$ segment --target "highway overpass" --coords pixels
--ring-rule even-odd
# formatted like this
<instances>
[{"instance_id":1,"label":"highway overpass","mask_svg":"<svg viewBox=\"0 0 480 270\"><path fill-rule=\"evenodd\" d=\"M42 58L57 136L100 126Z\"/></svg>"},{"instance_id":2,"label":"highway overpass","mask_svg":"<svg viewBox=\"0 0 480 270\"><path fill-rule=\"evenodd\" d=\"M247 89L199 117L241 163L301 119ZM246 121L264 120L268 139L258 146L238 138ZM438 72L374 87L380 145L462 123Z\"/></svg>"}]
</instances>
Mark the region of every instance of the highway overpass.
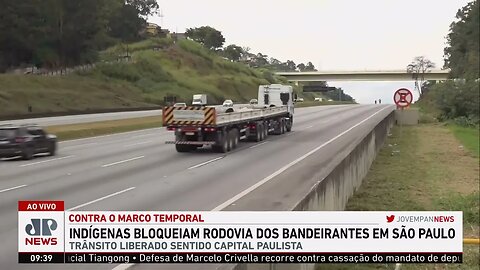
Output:
<instances>
[{"instance_id":1,"label":"highway overpass","mask_svg":"<svg viewBox=\"0 0 480 270\"><path fill-rule=\"evenodd\" d=\"M277 72L276 74L287 78L288 81L301 82L328 81L414 81L413 74L406 72L406 70L384 70L382 71L327 71L305 72ZM449 79L449 70L432 70L424 74L424 80L434 80L436 81L445 80Z\"/></svg>"}]
</instances>

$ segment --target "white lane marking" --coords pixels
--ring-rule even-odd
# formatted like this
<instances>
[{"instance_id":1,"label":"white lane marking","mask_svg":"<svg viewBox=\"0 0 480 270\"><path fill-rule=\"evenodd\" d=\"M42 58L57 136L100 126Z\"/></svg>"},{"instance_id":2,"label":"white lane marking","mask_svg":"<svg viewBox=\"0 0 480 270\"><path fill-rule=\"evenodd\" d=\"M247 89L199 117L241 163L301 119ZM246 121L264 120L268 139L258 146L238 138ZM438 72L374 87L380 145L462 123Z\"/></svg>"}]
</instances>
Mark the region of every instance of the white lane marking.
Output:
<instances>
[{"instance_id":1,"label":"white lane marking","mask_svg":"<svg viewBox=\"0 0 480 270\"><path fill-rule=\"evenodd\" d=\"M313 125L311 126L309 126L303 129L305 130L313 127Z\"/></svg>"},{"instance_id":2,"label":"white lane marking","mask_svg":"<svg viewBox=\"0 0 480 270\"><path fill-rule=\"evenodd\" d=\"M269 142L268 141L264 141L266 142L263 142L259 144L254 145L249 147L249 149L256 148L257 147L265 144Z\"/></svg>"},{"instance_id":3,"label":"white lane marking","mask_svg":"<svg viewBox=\"0 0 480 270\"><path fill-rule=\"evenodd\" d=\"M208 164L224 158L226 156L220 156L222 157L215 158L211 160L209 160L205 162L198 164L188 168L188 170L194 169Z\"/></svg>"},{"instance_id":4,"label":"white lane marking","mask_svg":"<svg viewBox=\"0 0 480 270\"><path fill-rule=\"evenodd\" d=\"M88 205L101 201L114 196L127 192L131 190L135 189L135 187L131 187L126 189L125 189L111 194L97 199L80 205L73 207L67 210L68 211L70 211L81 208Z\"/></svg>"},{"instance_id":5,"label":"white lane marking","mask_svg":"<svg viewBox=\"0 0 480 270\"><path fill-rule=\"evenodd\" d=\"M0 193L13 190L25 187L28 185L22 185L14 187L1 190L0 189Z\"/></svg>"},{"instance_id":6,"label":"white lane marking","mask_svg":"<svg viewBox=\"0 0 480 270\"><path fill-rule=\"evenodd\" d=\"M89 143L77 145L67 146L66 146L61 149L68 149L80 147L85 146L97 145L98 143L96 142L92 142L94 143Z\"/></svg>"},{"instance_id":7,"label":"white lane marking","mask_svg":"<svg viewBox=\"0 0 480 270\"><path fill-rule=\"evenodd\" d=\"M128 147L133 146L145 144L153 142L151 141L142 141L144 142L140 142L131 144L124 145L124 147Z\"/></svg>"},{"instance_id":8,"label":"white lane marking","mask_svg":"<svg viewBox=\"0 0 480 270\"><path fill-rule=\"evenodd\" d=\"M319 146L281 168L272 174L268 176L236 195L213 209L212 211L219 211L227 207L233 203L267 182L288 169L306 158L337 139L370 119L385 109L390 107L385 107L366 118L360 122L351 127Z\"/></svg>"},{"instance_id":9,"label":"white lane marking","mask_svg":"<svg viewBox=\"0 0 480 270\"><path fill-rule=\"evenodd\" d=\"M69 158L74 157L74 155L70 155L68 156L62 157L46 160L36 162L20 165L18 166L20 167L24 167L34 165L45 163L53 161L55 161Z\"/></svg>"},{"instance_id":10,"label":"white lane marking","mask_svg":"<svg viewBox=\"0 0 480 270\"><path fill-rule=\"evenodd\" d=\"M127 162L132 161L146 157L144 156L139 156L137 157L136 157L128 159L115 162L107 164L102 165L101 167L104 167L102 168L113 166L119 164L125 163Z\"/></svg>"}]
</instances>

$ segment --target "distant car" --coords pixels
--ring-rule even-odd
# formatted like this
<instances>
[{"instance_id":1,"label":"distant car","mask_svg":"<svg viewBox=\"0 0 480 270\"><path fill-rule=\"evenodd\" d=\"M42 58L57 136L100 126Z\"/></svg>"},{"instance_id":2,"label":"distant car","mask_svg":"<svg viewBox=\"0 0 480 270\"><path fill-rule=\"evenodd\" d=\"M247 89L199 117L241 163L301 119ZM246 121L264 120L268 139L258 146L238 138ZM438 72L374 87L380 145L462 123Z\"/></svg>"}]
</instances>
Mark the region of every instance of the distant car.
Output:
<instances>
[{"instance_id":1,"label":"distant car","mask_svg":"<svg viewBox=\"0 0 480 270\"><path fill-rule=\"evenodd\" d=\"M223 106L226 107L233 107L233 101L231 100L226 100L223 102Z\"/></svg>"},{"instance_id":2,"label":"distant car","mask_svg":"<svg viewBox=\"0 0 480 270\"><path fill-rule=\"evenodd\" d=\"M187 104L185 103L176 103L172 106L177 107L187 107Z\"/></svg>"},{"instance_id":3,"label":"distant car","mask_svg":"<svg viewBox=\"0 0 480 270\"><path fill-rule=\"evenodd\" d=\"M324 100L322 98L318 98L318 97L313 100L315 101L319 101L320 102Z\"/></svg>"},{"instance_id":4,"label":"distant car","mask_svg":"<svg viewBox=\"0 0 480 270\"><path fill-rule=\"evenodd\" d=\"M304 98L297 98L296 101L299 102L304 102Z\"/></svg>"},{"instance_id":5,"label":"distant car","mask_svg":"<svg viewBox=\"0 0 480 270\"><path fill-rule=\"evenodd\" d=\"M36 125L29 124L27 125L0 125L0 158L5 158L19 156L26 160L32 159L35 154L42 153L46 153L51 156L55 155L57 147L57 137L51 134L47 134L42 128Z\"/></svg>"},{"instance_id":6,"label":"distant car","mask_svg":"<svg viewBox=\"0 0 480 270\"><path fill-rule=\"evenodd\" d=\"M256 99L251 99L249 102L250 105L254 105L258 104L258 100Z\"/></svg>"}]
</instances>

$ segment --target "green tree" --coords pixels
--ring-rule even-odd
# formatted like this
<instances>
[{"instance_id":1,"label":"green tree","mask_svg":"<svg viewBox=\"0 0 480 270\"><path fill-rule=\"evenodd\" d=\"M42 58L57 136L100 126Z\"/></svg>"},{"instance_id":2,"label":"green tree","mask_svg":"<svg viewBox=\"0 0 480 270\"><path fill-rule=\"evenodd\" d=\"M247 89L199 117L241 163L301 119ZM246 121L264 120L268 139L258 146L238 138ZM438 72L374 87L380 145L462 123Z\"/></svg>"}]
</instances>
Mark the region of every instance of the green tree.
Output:
<instances>
[{"instance_id":1,"label":"green tree","mask_svg":"<svg viewBox=\"0 0 480 270\"><path fill-rule=\"evenodd\" d=\"M128 4L126 4L119 8L119 10L111 16L109 23L109 27L110 29L109 33L112 37L117 38L123 41L127 42L131 42L139 40L141 38L140 34L143 29L145 29L146 23L145 19L139 16L139 13L136 7Z\"/></svg>"},{"instance_id":2,"label":"green tree","mask_svg":"<svg viewBox=\"0 0 480 270\"><path fill-rule=\"evenodd\" d=\"M125 4L135 7L135 8L138 12L139 16L140 16L145 19L150 15L155 15L159 8L159 6L156 0L126 0Z\"/></svg>"},{"instance_id":3,"label":"green tree","mask_svg":"<svg viewBox=\"0 0 480 270\"><path fill-rule=\"evenodd\" d=\"M250 53L251 48L244 46L243 48L242 46L242 51L241 60L245 61L254 57L254 54L252 53Z\"/></svg>"},{"instance_id":4,"label":"green tree","mask_svg":"<svg viewBox=\"0 0 480 270\"><path fill-rule=\"evenodd\" d=\"M44 26L44 17L41 12L42 0L32 0L18 1L0 0L0 71L3 71L10 67L14 67L23 63L27 64L31 64L36 53L36 49L42 42L43 36L45 32Z\"/></svg>"},{"instance_id":5,"label":"green tree","mask_svg":"<svg viewBox=\"0 0 480 270\"><path fill-rule=\"evenodd\" d=\"M421 84L422 86L425 80L425 73L429 72L431 69L435 68L435 64L424 56L417 56L419 57L415 57L413 61L407 66L407 72L412 74L412 78L414 79L415 83L415 88L418 92L420 96L422 95L422 91Z\"/></svg>"},{"instance_id":6,"label":"green tree","mask_svg":"<svg viewBox=\"0 0 480 270\"><path fill-rule=\"evenodd\" d=\"M297 65L298 70L301 72L305 71L306 67L305 64L301 63Z\"/></svg>"},{"instance_id":7,"label":"green tree","mask_svg":"<svg viewBox=\"0 0 480 270\"><path fill-rule=\"evenodd\" d=\"M479 85L478 81L479 75L479 25L480 21L478 1L472 1L457 12L456 19L450 26L450 32L447 37L447 46L444 51L445 53L445 63L444 67L451 69L451 76L457 80L440 83L434 83L422 84L430 90L428 95L441 112L438 118L441 120L450 119L454 119L458 124L470 126L479 124L479 107L480 98Z\"/></svg>"},{"instance_id":8,"label":"green tree","mask_svg":"<svg viewBox=\"0 0 480 270\"><path fill-rule=\"evenodd\" d=\"M237 61L241 58L243 51L242 47L232 44L230 45L228 45L223 51L223 55L224 53L225 57L232 61Z\"/></svg>"},{"instance_id":9,"label":"green tree","mask_svg":"<svg viewBox=\"0 0 480 270\"><path fill-rule=\"evenodd\" d=\"M15 67L23 63L35 65L39 67L51 67L56 68L96 61L98 51L112 44L114 38L126 41L132 41L138 39L138 34L144 25L146 16L153 14L159 8L155 0L84 0L80 1L70 0L26 0L18 1L0 0L0 60L0 70L4 70L9 67Z\"/></svg>"},{"instance_id":10,"label":"green tree","mask_svg":"<svg viewBox=\"0 0 480 270\"><path fill-rule=\"evenodd\" d=\"M185 33L187 37L203 45L208 49L215 50L223 46L225 39L221 33L221 32L209 26L204 26L196 28L189 28Z\"/></svg>"},{"instance_id":11,"label":"green tree","mask_svg":"<svg viewBox=\"0 0 480 270\"><path fill-rule=\"evenodd\" d=\"M441 111L440 119L459 118L466 118L470 123L477 124L479 123L479 87L478 83L472 80L473 81L450 81L443 83L435 84L431 92L438 107Z\"/></svg>"},{"instance_id":12,"label":"green tree","mask_svg":"<svg viewBox=\"0 0 480 270\"><path fill-rule=\"evenodd\" d=\"M269 64L268 60L268 55L267 55L260 53L256 53L258 54L254 56L253 61L253 65L256 67L263 67Z\"/></svg>"},{"instance_id":13,"label":"green tree","mask_svg":"<svg viewBox=\"0 0 480 270\"><path fill-rule=\"evenodd\" d=\"M317 71L315 68L315 67L312 62L308 62L305 68L305 71Z\"/></svg>"},{"instance_id":14,"label":"green tree","mask_svg":"<svg viewBox=\"0 0 480 270\"><path fill-rule=\"evenodd\" d=\"M296 71L297 66L296 66L295 62L291 60L287 60L286 65L287 71Z\"/></svg>"},{"instance_id":15,"label":"green tree","mask_svg":"<svg viewBox=\"0 0 480 270\"><path fill-rule=\"evenodd\" d=\"M475 79L479 78L479 55L480 47L479 43L480 37L479 33L480 13L479 1L472 1L457 12L456 17L457 21L453 22L450 26L450 32L447 37L447 46L444 51L445 55L445 64L444 66L451 69L451 75L455 78L460 78Z\"/></svg>"}]
</instances>

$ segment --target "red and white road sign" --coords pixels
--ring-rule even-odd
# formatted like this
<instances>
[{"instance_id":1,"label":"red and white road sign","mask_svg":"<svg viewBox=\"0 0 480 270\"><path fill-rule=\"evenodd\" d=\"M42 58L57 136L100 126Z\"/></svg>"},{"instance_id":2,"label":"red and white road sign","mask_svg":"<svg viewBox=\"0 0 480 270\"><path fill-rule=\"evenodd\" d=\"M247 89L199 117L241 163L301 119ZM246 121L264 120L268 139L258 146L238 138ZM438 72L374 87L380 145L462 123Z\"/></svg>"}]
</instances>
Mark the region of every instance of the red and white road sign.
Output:
<instances>
[{"instance_id":1,"label":"red and white road sign","mask_svg":"<svg viewBox=\"0 0 480 270\"><path fill-rule=\"evenodd\" d=\"M401 88L396 91L394 95L394 100L395 104L399 107L407 107L411 104L413 100L413 96L411 91L405 88Z\"/></svg>"}]
</instances>

